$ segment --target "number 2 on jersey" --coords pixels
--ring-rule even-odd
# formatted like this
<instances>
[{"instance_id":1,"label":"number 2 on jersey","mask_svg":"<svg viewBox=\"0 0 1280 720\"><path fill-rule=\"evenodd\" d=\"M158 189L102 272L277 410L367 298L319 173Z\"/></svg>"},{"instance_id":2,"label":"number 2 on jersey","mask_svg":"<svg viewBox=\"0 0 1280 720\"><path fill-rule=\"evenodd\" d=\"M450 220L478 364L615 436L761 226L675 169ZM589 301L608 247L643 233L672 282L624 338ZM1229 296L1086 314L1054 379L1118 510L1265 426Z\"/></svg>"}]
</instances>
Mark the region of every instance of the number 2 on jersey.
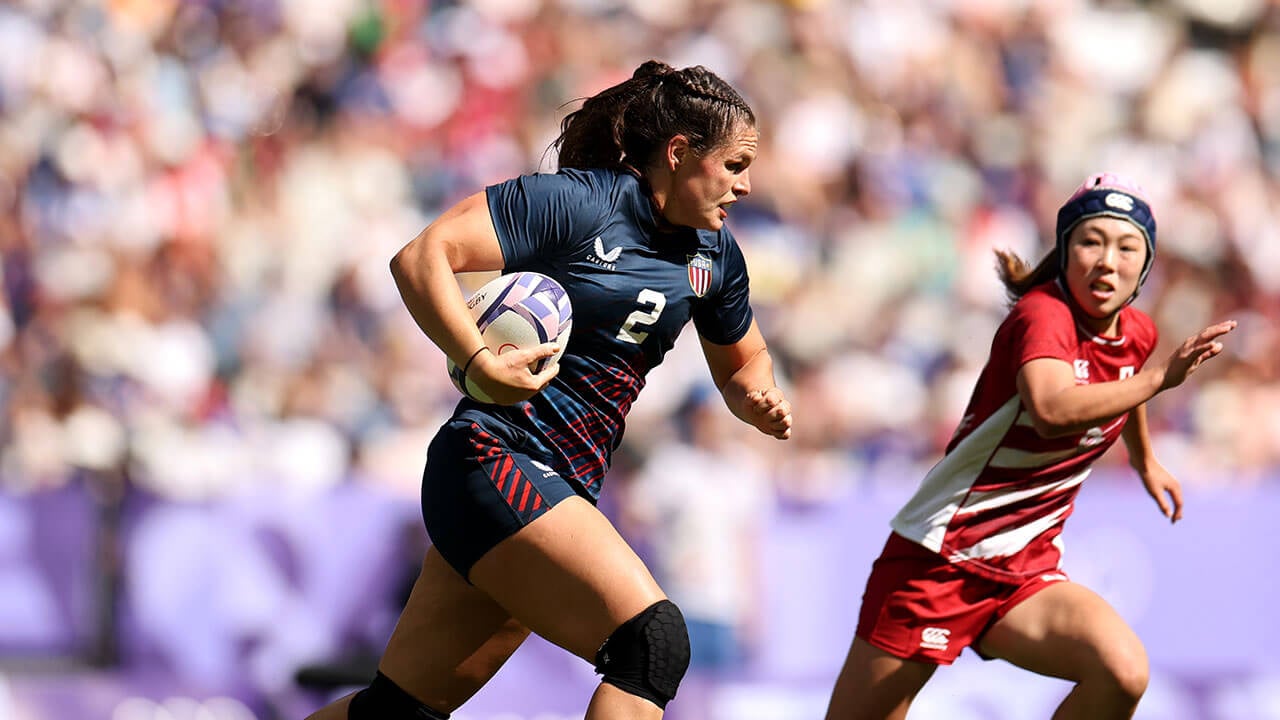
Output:
<instances>
[{"instance_id":1,"label":"number 2 on jersey","mask_svg":"<svg viewBox=\"0 0 1280 720\"><path fill-rule=\"evenodd\" d=\"M623 341L638 344L642 343L650 334L646 331L638 331L636 326L651 326L657 322L665 307L666 301L665 295L657 291L645 288L638 295L637 302L643 305L650 306L649 310L639 309L631 312L617 334L617 338Z\"/></svg>"}]
</instances>

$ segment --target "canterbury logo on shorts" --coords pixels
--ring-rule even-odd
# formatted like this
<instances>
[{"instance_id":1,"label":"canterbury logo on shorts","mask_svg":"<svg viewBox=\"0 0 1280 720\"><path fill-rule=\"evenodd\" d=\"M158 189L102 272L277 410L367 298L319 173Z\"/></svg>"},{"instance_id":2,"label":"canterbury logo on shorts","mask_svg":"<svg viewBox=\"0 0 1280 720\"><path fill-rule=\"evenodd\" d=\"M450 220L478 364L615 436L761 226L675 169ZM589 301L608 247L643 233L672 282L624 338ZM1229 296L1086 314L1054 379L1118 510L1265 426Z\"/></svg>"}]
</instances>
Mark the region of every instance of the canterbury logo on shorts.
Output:
<instances>
[{"instance_id":1,"label":"canterbury logo on shorts","mask_svg":"<svg viewBox=\"0 0 1280 720\"><path fill-rule=\"evenodd\" d=\"M927 627L922 630L920 646L924 648L936 650L946 650L949 643L949 637L951 633L950 629L935 627Z\"/></svg>"}]
</instances>

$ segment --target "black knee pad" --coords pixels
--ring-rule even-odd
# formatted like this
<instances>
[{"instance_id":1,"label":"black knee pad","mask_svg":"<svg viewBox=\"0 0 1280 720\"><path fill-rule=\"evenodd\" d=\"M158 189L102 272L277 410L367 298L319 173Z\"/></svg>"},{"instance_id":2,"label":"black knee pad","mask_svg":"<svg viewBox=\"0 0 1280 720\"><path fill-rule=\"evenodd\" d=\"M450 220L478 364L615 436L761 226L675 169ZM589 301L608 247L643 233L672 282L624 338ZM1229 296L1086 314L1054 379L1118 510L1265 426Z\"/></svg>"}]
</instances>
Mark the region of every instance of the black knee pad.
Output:
<instances>
[{"instance_id":1,"label":"black knee pad","mask_svg":"<svg viewBox=\"0 0 1280 720\"><path fill-rule=\"evenodd\" d=\"M690 662L690 647L687 627L680 611L674 603L664 599L651 606L617 628L601 647L596 656L596 672L601 673L604 681L634 695L650 700L663 709L674 696Z\"/></svg>"},{"instance_id":2,"label":"black knee pad","mask_svg":"<svg viewBox=\"0 0 1280 720\"><path fill-rule=\"evenodd\" d=\"M369 687L357 693L350 702L348 709L348 720L448 720L449 714L434 710L421 703L380 672L378 672Z\"/></svg>"}]
</instances>

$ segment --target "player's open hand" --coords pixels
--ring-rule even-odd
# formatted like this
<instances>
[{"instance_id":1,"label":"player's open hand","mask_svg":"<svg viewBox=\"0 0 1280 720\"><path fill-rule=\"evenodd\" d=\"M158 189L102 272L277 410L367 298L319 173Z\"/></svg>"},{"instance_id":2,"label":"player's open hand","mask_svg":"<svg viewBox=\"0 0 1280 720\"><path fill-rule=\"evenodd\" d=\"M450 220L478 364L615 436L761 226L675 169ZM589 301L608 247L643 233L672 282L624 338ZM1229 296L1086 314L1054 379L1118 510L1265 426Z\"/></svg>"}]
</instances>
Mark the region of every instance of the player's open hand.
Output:
<instances>
[{"instance_id":1,"label":"player's open hand","mask_svg":"<svg viewBox=\"0 0 1280 720\"><path fill-rule=\"evenodd\" d=\"M1153 461L1142 475L1142 479L1145 489L1157 504L1162 514L1174 524L1182 518L1183 498L1180 483L1161 465Z\"/></svg>"},{"instance_id":2,"label":"player's open hand","mask_svg":"<svg viewBox=\"0 0 1280 720\"><path fill-rule=\"evenodd\" d=\"M792 424L792 413L791 406L779 388L775 387L764 390L753 390L747 394L748 406L751 423L762 432L778 439L790 439Z\"/></svg>"},{"instance_id":3,"label":"player's open hand","mask_svg":"<svg viewBox=\"0 0 1280 720\"><path fill-rule=\"evenodd\" d=\"M484 352L477 356L468 369L468 377L497 404L509 405L527 400L545 388L559 372L559 362L550 364L540 372L534 373L532 369L538 361L556 354L560 347L557 343L545 343L534 347L509 350L500 354Z\"/></svg>"},{"instance_id":4,"label":"player's open hand","mask_svg":"<svg viewBox=\"0 0 1280 720\"><path fill-rule=\"evenodd\" d=\"M1237 321L1230 320L1207 327L1199 333L1188 338L1171 354L1167 361L1162 389L1168 389L1180 385L1206 361L1222 352L1225 346L1217 339L1233 330L1237 325Z\"/></svg>"}]
</instances>

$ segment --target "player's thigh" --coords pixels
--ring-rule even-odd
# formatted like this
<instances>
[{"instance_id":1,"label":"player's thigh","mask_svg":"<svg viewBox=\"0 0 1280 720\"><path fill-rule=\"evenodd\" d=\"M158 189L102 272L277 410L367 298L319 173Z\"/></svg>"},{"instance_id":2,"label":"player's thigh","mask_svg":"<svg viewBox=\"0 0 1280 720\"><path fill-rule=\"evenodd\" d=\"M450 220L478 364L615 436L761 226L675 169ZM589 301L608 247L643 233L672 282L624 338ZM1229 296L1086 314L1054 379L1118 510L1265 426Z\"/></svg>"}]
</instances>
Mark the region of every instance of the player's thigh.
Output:
<instances>
[{"instance_id":1,"label":"player's thigh","mask_svg":"<svg viewBox=\"0 0 1280 720\"><path fill-rule=\"evenodd\" d=\"M826 716L827 720L899 720L905 717L912 701L936 670L938 665L901 659L874 646L861 638L855 637L835 685Z\"/></svg>"},{"instance_id":2,"label":"player's thigh","mask_svg":"<svg viewBox=\"0 0 1280 720\"><path fill-rule=\"evenodd\" d=\"M1132 629L1105 600L1084 586L1071 582L1058 582L1048 586L1012 608L983 635L978 647L984 655L1006 660L1016 665L1040 674L1079 682L1093 675L1104 672L1113 675L1147 675L1147 657L1142 644Z\"/></svg>"},{"instance_id":3,"label":"player's thigh","mask_svg":"<svg viewBox=\"0 0 1280 720\"><path fill-rule=\"evenodd\" d=\"M452 712L485 684L527 637L529 631L483 591L468 583L432 548L427 553L422 569L381 660L379 669L408 693L437 710Z\"/></svg>"},{"instance_id":4,"label":"player's thigh","mask_svg":"<svg viewBox=\"0 0 1280 720\"><path fill-rule=\"evenodd\" d=\"M617 627L666 597L643 563L600 510L576 495L560 502L513 535L500 542L474 564L469 579L535 633L593 663L598 649Z\"/></svg>"}]
</instances>

